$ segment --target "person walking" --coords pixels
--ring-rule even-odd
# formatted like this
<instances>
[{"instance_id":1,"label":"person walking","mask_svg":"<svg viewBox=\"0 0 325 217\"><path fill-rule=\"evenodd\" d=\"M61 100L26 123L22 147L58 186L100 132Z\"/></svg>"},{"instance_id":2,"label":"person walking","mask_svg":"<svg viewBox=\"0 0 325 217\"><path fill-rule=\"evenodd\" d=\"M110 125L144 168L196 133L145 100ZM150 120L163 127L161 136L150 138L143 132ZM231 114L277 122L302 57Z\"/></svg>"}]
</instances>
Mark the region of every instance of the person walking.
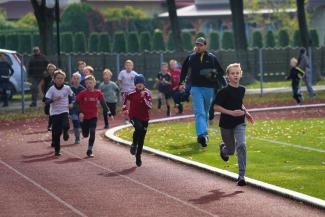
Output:
<instances>
[{"instance_id":1,"label":"person walking","mask_svg":"<svg viewBox=\"0 0 325 217\"><path fill-rule=\"evenodd\" d=\"M308 57L307 52L305 48L301 48L300 51L298 59L298 67L302 69L305 73L303 79L305 83L309 97L313 97L316 95L312 86L312 73Z\"/></svg>"},{"instance_id":2,"label":"person walking","mask_svg":"<svg viewBox=\"0 0 325 217\"><path fill-rule=\"evenodd\" d=\"M13 69L6 59L5 55L4 54L0 54L0 86L2 89L2 95L3 107L7 107L8 105L9 97L11 93L9 80L12 75L13 75L14 71Z\"/></svg>"},{"instance_id":3,"label":"person walking","mask_svg":"<svg viewBox=\"0 0 325 217\"><path fill-rule=\"evenodd\" d=\"M191 83L191 92L193 103L193 107L195 119L195 125L197 137L197 142L201 144L203 148L207 146L208 136L208 119L209 111L214 95L214 90L215 88L219 89L225 86L226 82L223 76L224 72L217 59L214 54L207 52L207 43L204 37L197 38L195 43L196 47L195 52L190 55L187 60L184 64L181 71L180 86L180 90L185 89L184 83L187 76Z\"/></svg>"},{"instance_id":4,"label":"person walking","mask_svg":"<svg viewBox=\"0 0 325 217\"><path fill-rule=\"evenodd\" d=\"M293 98L296 100L297 104L302 104L303 102L303 97L301 93L300 82L301 79L304 75L304 71L298 67L297 66L297 62L298 62L296 58L291 58L290 63L290 73L287 77L287 78L285 79L293 81L291 83L293 95Z\"/></svg>"},{"instance_id":5,"label":"person walking","mask_svg":"<svg viewBox=\"0 0 325 217\"><path fill-rule=\"evenodd\" d=\"M31 80L32 86L31 84L31 89L32 101L30 105L30 107L36 107L37 105L38 88L39 84L43 77L44 72L48 66L49 62L45 56L41 54L39 47L34 47L33 50L33 55L30 60L28 66L28 74Z\"/></svg>"}]
</instances>

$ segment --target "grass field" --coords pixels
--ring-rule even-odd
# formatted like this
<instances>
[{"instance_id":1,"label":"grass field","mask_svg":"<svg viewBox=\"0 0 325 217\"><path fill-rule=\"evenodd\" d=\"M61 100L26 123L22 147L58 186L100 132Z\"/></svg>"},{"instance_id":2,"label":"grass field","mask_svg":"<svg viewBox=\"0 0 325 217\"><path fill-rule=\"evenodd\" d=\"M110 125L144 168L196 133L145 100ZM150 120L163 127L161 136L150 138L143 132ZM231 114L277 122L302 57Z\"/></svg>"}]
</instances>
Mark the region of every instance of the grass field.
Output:
<instances>
[{"instance_id":1,"label":"grass field","mask_svg":"<svg viewBox=\"0 0 325 217\"><path fill-rule=\"evenodd\" d=\"M247 171L246 176L316 197L325 199L325 119L303 119L299 120L278 120L258 121L253 125L247 125ZM145 145L179 156L233 172L238 173L237 160L234 155L228 162L223 162L219 156L220 132L216 123L209 129L210 141L208 147L204 149L197 145L193 122L180 123L179 121L172 124L168 123L151 124L145 141ZM132 127L118 132L118 136L130 141L133 130Z\"/></svg>"}]
</instances>

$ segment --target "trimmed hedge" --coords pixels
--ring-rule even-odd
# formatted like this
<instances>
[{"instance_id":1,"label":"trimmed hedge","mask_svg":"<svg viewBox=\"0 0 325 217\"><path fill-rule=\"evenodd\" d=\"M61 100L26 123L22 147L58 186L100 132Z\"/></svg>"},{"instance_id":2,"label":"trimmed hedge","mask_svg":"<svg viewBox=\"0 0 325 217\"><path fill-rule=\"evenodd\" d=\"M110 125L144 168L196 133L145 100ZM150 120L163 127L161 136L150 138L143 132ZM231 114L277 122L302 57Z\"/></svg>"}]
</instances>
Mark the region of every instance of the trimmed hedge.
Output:
<instances>
[{"instance_id":1,"label":"trimmed hedge","mask_svg":"<svg viewBox=\"0 0 325 217\"><path fill-rule=\"evenodd\" d=\"M31 50L32 46L32 39L30 34L21 34L18 36L19 44L19 52L24 53L30 53L32 49Z\"/></svg>"},{"instance_id":2,"label":"trimmed hedge","mask_svg":"<svg viewBox=\"0 0 325 217\"><path fill-rule=\"evenodd\" d=\"M319 39L317 31L315 29L311 29L309 35L310 33L310 39L312 43L311 45L314 47L319 47Z\"/></svg>"},{"instance_id":3,"label":"trimmed hedge","mask_svg":"<svg viewBox=\"0 0 325 217\"><path fill-rule=\"evenodd\" d=\"M253 34L253 41L252 45L253 47L262 48L263 46L263 39L261 31L254 31Z\"/></svg>"},{"instance_id":4,"label":"trimmed hedge","mask_svg":"<svg viewBox=\"0 0 325 217\"><path fill-rule=\"evenodd\" d=\"M124 32L115 32L114 35L114 42L113 51L119 53L125 53L126 51L126 43L125 36Z\"/></svg>"},{"instance_id":5,"label":"trimmed hedge","mask_svg":"<svg viewBox=\"0 0 325 217\"><path fill-rule=\"evenodd\" d=\"M165 45L163 38L163 33L159 30L160 31L155 31L153 35L153 50L158 51L164 51L166 50Z\"/></svg>"},{"instance_id":6,"label":"trimmed hedge","mask_svg":"<svg viewBox=\"0 0 325 217\"><path fill-rule=\"evenodd\" d=\"M290 41L288 31L289 30L283 29L279 31L278 39L278 43L280 44L277 44L281 47L285 47L289 46Z\"/></svg>"},{"instance_id":7,"label":"trimmed hedge","mask_svg":"<svg viewBox=\"0 0 325 217\"><path fill-rule=\"evenodd\" d=\"M188 32L182 32L181 35L182 45L184 49L188 51L192 51L193 50L192 37L190 33Z\"/></svg>"},{"instance_id":8,"label":"trimmed hedge","mask_svg":"<svg viewBox=\"0 0 325 217\"><path fill-rule=\"evenodd\" d=\"M137 32L131 32L128 34L127 43L128 43L127 48L128 52L133 53L139 52L139 41Z\"/></svg>"},{"instance_id":9,"label":"trimmed hedge","mask_svg":"<svg viewBox=\"0 0 325 217\"><path fill-rule=\"evenodd\" d=\"M223 34L222 41L222 48L226 50L229 49L234 49L233 33L229 31L225 31Z\"/></svg>"},{"instance_id":10,"label":"trimmed hedge","mask_svg":"<svg viewBox=\"0 0 325 217\"><path fill-rule=\"evenodd\" d=\"M72 52L73 50L73 45L74 43L73 36L72 32L65 32L60 35L61 43L61 51L67 53Z\"/></svg>"},{"instance_id":11,"label":"trimmed hedge","mask_svg":"<svg viewBox=\"0 0 325 217\"><path fill-rule=\"evenodd\" d=\"M40 46L41 43L40 39L40 35L38 34L33 34L32 37L32 42L33 46L32 44L33 47L38 46Z\"/></svg>"},{"instance_id":12,"label":"trimmed hedge","mask_svg":"<svg viewBox=\"0 0 325 217\"><path fill-rule=\"evenodd\" d=\"M90 34L89 38L88 47L89 45L88 50L90 52L98 52L99 44L99 34L96 32L94 32Z\"/></svg>"},{"instance_id":13,"label":"trimmed hedge","mask_svg":"<svg viewBox=\"0 0 325 217\"><path fill-rule=\"evenodd\" d=\"M0 48L6 48L6 35L4 34L0 34Z\"/></svg>"},{"instance_id":14,"label":"trimmed hedge","mask_svg":"<svg viewBox=\"0 0 325 217\"><path fill-rule=\"evenodd\" d=\"M167 50L173 51L174 49L175 51L175 45L172 31L171 30L168 34L167 45Z\"/></svg>"},{"instance_id":15,"label":"trimmed hedge","mask_svg":"<svg viewBox=\"0 0 325 217\"><path fill-rule=\"evenodd\" d=\"M83 53L87 51L87 47L86 38L85 34L82 32L77 32L75 35L73 49L74 52L78 52Z\"/></svg>"},{"instance_id":16,"label":"trimmed hedge","mask_svg":"<svg viewBox=\"0 0 325 217\"><path fill-rule=\"evenodd\" d=\"M214 31L210 33L210 39L209 44L208 44L210 49L215 50L221 49L220 48L220 37L218 32Z\"/></svg>"},{"instance_id":17,"label":"trimmed hedge","mask_svg":"<svg viewBox=\"0 0 325 217\"><path fill-rule=\"evenodd\" d=\"M6 48L10 50L15 50L17 51L19 47L18 48L19 43L18 36L17 34L10 34L6 35L6 40L5 38L6 44Z\"/></svg>"},{"instance_id":18,"label":"trimmed hedge","mask_svg":"<svg viewBox=\"0 0 325 217\"><path fill-rule=\"evenodd\" d=\"M152 49L151 40L150 33L147 31L143 32L141 32L140 37L140 51L144 51L146 50L151 51Z\"/></svg>"},{"instance_id":19,"label":"trimmed hedge","mask_svg":"<svg viewBox=\"0 0 325 217\"><path fill-rule=\"evenodd\" d=\"M293 41L292 46L295 47L300 47L302 46L302 42L301 37L300 30L295 30L294 33L293 37Z\"/></svg>"},{"instance_id":20,"label":"trimmed hedge","mask_svg":"<svg viewBox=\"0 0 325 217\"><path fill-rule=\"evenodd\" d=\"M110 41L110 37L108 33L99 33L99 46L98 48L100 52L110 52L111 50Z\"/></svg>"},{"instance_id":21,"label":"trimmed hedge","mask_svg":"<svg viewBox=\"0 0 325 217\"><path fill-rule=\"evenodd\" d=\"M274 48L276 45L275 41L274 32L270 30L268 30L265 36L265 47L268 48Z\"/></svg>"},{"instance_id":22,"label":"trimmed hedge","mask_svg":"<svg viewBox=\"0 0 325 217\"><path fill-rule=\"evenodd\" d=\"M198 32L196 35L195 39L200 38L198 37L202 37L206 38L206 35L202 32Z\"/></svg>"}]
</instances>

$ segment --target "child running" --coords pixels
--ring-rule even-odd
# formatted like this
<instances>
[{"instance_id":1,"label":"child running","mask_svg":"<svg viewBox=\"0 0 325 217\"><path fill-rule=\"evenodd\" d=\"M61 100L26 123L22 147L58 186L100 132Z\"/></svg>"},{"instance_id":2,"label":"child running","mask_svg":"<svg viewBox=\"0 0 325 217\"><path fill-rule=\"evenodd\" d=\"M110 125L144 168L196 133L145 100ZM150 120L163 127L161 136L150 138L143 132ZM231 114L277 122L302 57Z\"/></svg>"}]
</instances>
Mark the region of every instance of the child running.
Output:
<instances>
[{"instance_id":1,"label":"child running","mask_svg":"<svg viewBox=\"0 0 325 217\"><path fill-rule=\"evenodd\" d=\"M66 77L65 71L60 70L56 70L53 77L54 83L47 92L45 96L45 103L50 105L50 114L52 118L52 144L55 149L55 156L61 156L60 147L60 137L63 130L63 138L66 142L69 138L68 129L69 131L69 123L68 116L69 110L72 106L71 102L72 102L73 93L70 87L66 85L64 85L64 81Z\"/></svg>"},{"instance_id":2,"label":"child running","mask_svg":"<svg viewBox=\"0 0 325 217\"><path fill-rule=\"evenodd\" d=\"M95 135L97 124L97 115L98 111L97 102L99 101L102 106L105 112L110 112L105 102L103 94L100 90L95 90L96 81L94 75L87 75L85 78L86 89L81 91L76 97L76 100L79 105L80 111L79 117L80 119L80 123L82 130L82 134L86 139L89 135L88 148L86 153L88 157L94 157L93 152L93 147L95 139Z\"/></svg>"},{"instance_id":3,"label":"child running","mask_svg":"<svg viewBox=\"0 0 325 217\"><path fill-rule=\"evenodd\" d=\"M70 109L70 114L73 125L75 138L75 144L80 144L80 129L79 112L77 102L76 104L75 99L73 103L73 108ZM80 84L81 78L81 76L79 72L75 72L72 76L71 83L71 88L74 94L74 96L77 96L81 91L85 89L85 87Z\"/></svg>"},{"instance_id":4,"label":"child running","mask_svg":"<svg viewBox=\"0 0 325 217\"><path fill-rule=\"evenodd\" d=\"M113 119L116 114L116 105L118 101L119 92L119 88L115 82L111 81L112 75L113 75L110 69L105 69L103 72L103 81L104 82L100 83L99 88L102 92L104 95L106 104L108 107L110 111L110 114L106 114L108 113L103 110L103 114L105 125L105 127L103 128L107 129L109 128L108 117L109 116Z\"/></svg>"},{"instance_id":5,"label":"child running","mask_svg":"<svg viewBox=\"0 0 325 217\"><path fill-rule=\"evenodd\" d=\"M128 94L125 98L123 104L122 108L125 114L128 114L131 123L135 129L133 136L133 141L130 150L131 155L136 155L136 164L139 168L142 164L141 155L144 143L144 141L147 130L149 119L149 111L152 107L152 98L150 90L146 89L144 83L144 77L141 73L135 77L134 82L136 89ZM128 99L130 102L129 110L127 107L127 103Z\"/></svg>"},{"instance_id":6,"label":"child running","mask_svg":"<svg viewBox=\"0 0 325 217\"><path fill-rule=\"evenodd\" d=\"M297 66L298 62L296 58L291 58L290 63L290 68L291 66L289 77L288 75L287 80L292 80L291 86L292 84L293 98L296 100L297 104L302 104L303 102L303 97L301 93L300 85L300 81L301 79L304 75L304 71L298 67Z\"/></svg>"},{"instance_id":7,"label":"child running","mask_svg":"<svg viewBox=\"0 0 325 217\"><path fill-rule=\"evenodd\" d=\"M220 154L221 158L225 161L229 161L229 155L233 155L236 149L238 159L239 173L237 185L242 186L246 185L245 178L244 179L246 168L246 143L245 132L246 128L245 119L245 115L249 122L253 123L254 121L253 117L249 114L243 104L243 100L245 93L245 88L238 84L242 76L242 72L240 64L235 63L229 65L226 70L226 73L229 80L229 84L217 93L216 102L216 110L221 113L219 124L223 143L220 146Z\"/></svg>"},{"instance_id":8,"label":"child running","mask_svg":"<svg viewBox=\"0 0 325 217\"><path fill-rule=\"evenodd\" d=\"M170 105L170 100L172 96L172 79L170 74L168 70L168 63L164 62L161 65L161 72L160 77L157 77L158 81L158 91L163 94L164 100L165 98L166 108L166 115L167 117L171 116Z\"/></svg>"}]
</instances>

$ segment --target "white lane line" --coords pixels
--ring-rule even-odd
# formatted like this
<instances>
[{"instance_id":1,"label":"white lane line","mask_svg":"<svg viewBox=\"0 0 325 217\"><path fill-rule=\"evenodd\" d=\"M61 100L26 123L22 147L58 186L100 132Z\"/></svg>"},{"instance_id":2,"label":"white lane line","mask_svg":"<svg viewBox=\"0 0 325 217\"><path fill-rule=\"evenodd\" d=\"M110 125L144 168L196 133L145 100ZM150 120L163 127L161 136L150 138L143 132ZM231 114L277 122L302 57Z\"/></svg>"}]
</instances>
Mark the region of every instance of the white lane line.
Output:
<instances>
[{"instance_id":1,"label":"white lane line","mask_svg":"<svg viewBox=\"0 0 325 217\"><path fill-rule=\"evenodd\" d=\"M90 161L88 161L82 158L77 155L66 150L65 149L64 153L67 153L72 156L80 159L86 163L98 168L105 170L111 173L115 174L136 184L155 192L166 197L170 199L172 199L184 205L192 208L198 211L213 217L218 217L218 215L212 213L202 209L187 202L180 199L165 192L159 190L155 188L136 180L128 176L124 175L121 174L111 169L100 165Z\"/></svg>"},{"instance_id":2,"label":"white lane line","mask_svg":"<svg viewBox=\"0 0 325 217\"><path fill-rule=\"evenodd\" d=\"M318 152L325 153L325 150L311 147L307 146L293 144L285 142L274 140L262 138L249 136L247 137L250 138L258 140L272 143L277 144L293 147L302 149L314 151Z\"/></svg>"},{"instance_id":3,"label":"white lane line","mask_svg":"<svg viewBox=\"0 0 325 217\"><path fill-rule=\"evenodd\" d=\"M16 169L0 159L0 163L7 167L9 169L17 174L40 189L50 196L51 197L68 208L73 212L78 215L83 217L87 217L87 215L83 213L79 210L66 202L62 199L46 188L32 179L20 172Z\"/></svg>"}]
</instances>

